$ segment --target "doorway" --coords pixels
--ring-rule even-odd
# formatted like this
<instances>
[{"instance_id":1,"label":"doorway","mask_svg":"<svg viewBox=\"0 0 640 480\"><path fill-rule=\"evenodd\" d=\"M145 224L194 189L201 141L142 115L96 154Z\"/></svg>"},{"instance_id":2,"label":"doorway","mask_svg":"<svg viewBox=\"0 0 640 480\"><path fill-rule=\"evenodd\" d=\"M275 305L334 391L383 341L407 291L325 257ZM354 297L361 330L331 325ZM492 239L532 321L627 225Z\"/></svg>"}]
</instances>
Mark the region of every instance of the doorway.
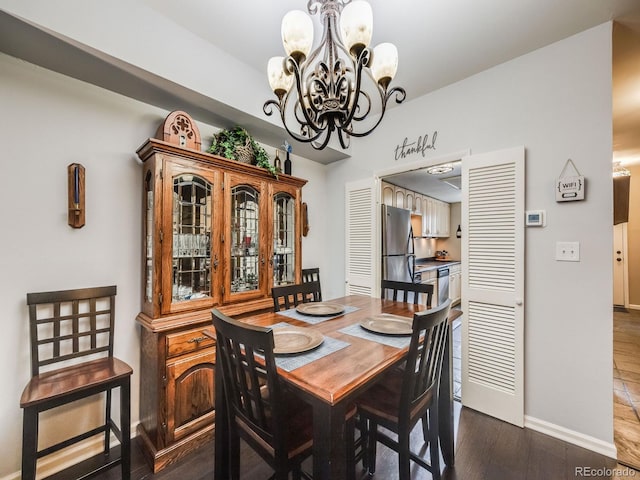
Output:
<instances>
[{"instance_id":1,"label":"doorway","mask_svg":"<svg viewBox=\"0 0 640 480\"><path fill-rule=\"evenodd\" d=\"M613 335L614 417L613 422L615 443L619 462L640 470L640 451L638 447L640 440L640 312L637 293L633 289L633 283L629 281L638 275L637 263L633 262L633 254L637 255L638 241L637 230L639 209L632 193L639 194L628 189L628 197L624 198L625 216L618 215L621 209L619 202L614 201L614 222L621 222L614 225L613 256L613 274L614 278L613 291ZM640 174L640 166L627 165L625 169L631 175L626 178L627 182L633 177L633 173ZM616 178L614 182L614 199L618 198L615 185Z\"/></svg>"},{"instance_id":2,"label":"doorway","mask_svg":"<svg viewBox=\"0 0 640 480\"><path fill-rule=\"evenodd\" d=\"M640 127L640 118L638 114L637 85L640 75L640 22L629 21L613 23L612 80L614 171L630 173L630 186L628 206L628 221L621 220L614 215L614 237L613 266L614 281L613 346L614 396L614 440L618 453L618 462L640 469L640 453L638 447L640 443L640 293L638 289L640 285L640 228L640 209L636 206L640 197L638 182L640 175L640 136L628 132L637 132ZM618 210L614 201L614 212ZM628 266L625 273L624 262ZM626 240L626 253L624 246Z\"/></svg>"},{"instance_id":3,"label":"doorway","mask_svg":"<svg viewBox=\"0 0 640 480\"><path fill-rule=\"evenodd\" d=\"M436 277L436 269L433 265L437 258L448 259L453 262L459 262L461 258L461 214L462 200L461 163L460 158L443 162L379 176L380 184L380 204L410 210L411 214L414 250L416 257L416 271L420 270L422 282L434 285L434 306L440 294L439 281ZM461 374L462 368L462 330L463 314L452 322L453 356L453 394L456 401L461 402L462 390ZM452 268L448 285L449 291L448 297L452 302L452 309L461 309L461 266Z\"/></svg>"}]
</instances>

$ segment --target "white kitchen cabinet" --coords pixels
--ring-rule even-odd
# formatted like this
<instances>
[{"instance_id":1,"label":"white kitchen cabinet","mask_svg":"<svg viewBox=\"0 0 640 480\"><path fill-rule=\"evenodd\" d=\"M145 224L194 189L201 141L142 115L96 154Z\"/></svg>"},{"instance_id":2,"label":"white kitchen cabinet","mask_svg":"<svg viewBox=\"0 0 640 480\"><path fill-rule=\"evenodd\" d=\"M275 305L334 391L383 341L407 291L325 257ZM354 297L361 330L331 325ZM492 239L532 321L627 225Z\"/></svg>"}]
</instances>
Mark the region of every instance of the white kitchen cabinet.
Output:
<instances>
[{"instance_id":1,"label":"white kitchen cabinet","mask_svg":"<svg viewBox=\"0 0 640 480\"><path fill-rule=\"evenodd\" d=\"M394 193L395 201L394 206L398 208L405 208L405 196L406 192L405 189L404 189L400 187L394 186Z\"/></svg>"},{"instance_id":2,"label":"white kitchen cabinet","mask_svg":"<svg viewBox=\"0 0 640 480\"><path fill-rule=\"evenodd\" d=\"M449 273L449 297L453 306L461 301L461 264L449 266L450 275Z\"/></svg>"},{"instance_id":3,"label":"white kitchen cabinet","mask_svg":"<svg viewBox=\"0 0 640 480\"><path fill-rule=\"evenodd\" d=\"M407 190L405 191L404 204L404 208L409 210L412 211L414 210L414 192Z\"/></svg>"},{"instance_id":4,"label":"white kitchen cabinet","mask_svg":"<svg viewBox=\"0 0 640 480\"><path fill-rule=\"evenodd\" d=\"M434 307L438 305L438 300L437 272L435 269L422 272L422 277L421 284L428 284L433 286L433 291L431 307L432 306ZM423 300L419 299L422 304Z\"/></svg>"},{"instance_id":5,"label":"white kitchen cabinet","mask_svg":"<svg viewBox=\"0 0 640 480\"><path fill-rule=\"evenodd\" d=\"M435 200L430 197L424 197L423 206L424 204L424 209L423 214L425 218L423 222L425 234L425 236L434 236L435 232L436 211L435 210Z\"/></svg>"},{"instance_id":6,"label":"white kitchen cabinet","mask_svg":"<svg viewBox=\"0 0 640 480\"><path fill-rule=\"evenodd\" d=\"M389 206L395 206L395 191L394 186L385 182L381 183L382 204Z\"/></svg>"},{"instance_id":7,"label":"white kitchen cabinet","mask_svg":"<svg viewBox=\"0 0 640 480\"><path fill-rule=\"evenodd\" d=\"M450 221L450 205L445 202L437 201L437 205L436 212L437 218L436 222L437 224L436 235L439 237L447 237L451 234L449 233L450 227L449 225Z\"/></svg>"},{"instance_id":8,"label":"white kitchen cabinet","mask_svg":"<svg viewBox=\"0 0 640 480\"><path fill-rule=\"evenodd\" d=\"M381 184L381 200L382 204L411 210L414 214L422 216L422 227L420 232L414 231L415 236L438 237L448 237L450 234L450 208L449 204L410 190L405 189L383 181Z\"/></svg>"},{"instance_id":9,"label":"white kitchen cabinet","mask_svg":"<svg viewBox=\"0 0 640 480\"><path fill-rule=\"evenodd\" d=\"M424 207L423 214L424 217L423 224L426 236L437 238L440 237L448 237L450 234L450 204L428 197L424 197L423 202Z\"/></svg>"},{"instance_id":10,"label":"white kitchen cabinet","mask_svg":"<svg viewBox=\"0 0 640 480\"><path fill-rule=\"evenodd\" d=\"M423 196L418 193L414 193L414 204L413 213L420 215L422 214L422 204Z\"/></svg>"}]
</instances>

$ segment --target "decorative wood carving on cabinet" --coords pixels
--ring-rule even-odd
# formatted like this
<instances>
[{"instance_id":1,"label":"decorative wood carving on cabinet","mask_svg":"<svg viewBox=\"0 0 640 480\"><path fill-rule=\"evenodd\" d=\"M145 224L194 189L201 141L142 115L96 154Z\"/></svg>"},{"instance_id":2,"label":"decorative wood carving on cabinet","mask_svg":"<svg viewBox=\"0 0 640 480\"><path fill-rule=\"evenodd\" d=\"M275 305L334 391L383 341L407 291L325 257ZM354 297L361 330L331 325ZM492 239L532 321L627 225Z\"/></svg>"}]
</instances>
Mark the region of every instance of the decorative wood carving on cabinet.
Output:
<instances>
[{"instance_id":1,"label":"decorative wood carving on cabinet","mask_svg":"<svg viewBox=\"0 0 640 480\"><path fill-rule=\"evenodd\" d=\"M143 164L142 310L136 319L142 327L141 346L140 424L137 430L154 473L178 461L198 446L210 440L214 432L215 341L201 333L211 325L210 309L214 306L229 316L241 317L272 309L271 287L301 281L301 238L302 232L301 191L307 180L280 174L277 179L264 169L202 152L199 129L188 114L178 111L170 114L157 131L158 139L149 139L136 151Z\"/></svg>"}]
</instances>

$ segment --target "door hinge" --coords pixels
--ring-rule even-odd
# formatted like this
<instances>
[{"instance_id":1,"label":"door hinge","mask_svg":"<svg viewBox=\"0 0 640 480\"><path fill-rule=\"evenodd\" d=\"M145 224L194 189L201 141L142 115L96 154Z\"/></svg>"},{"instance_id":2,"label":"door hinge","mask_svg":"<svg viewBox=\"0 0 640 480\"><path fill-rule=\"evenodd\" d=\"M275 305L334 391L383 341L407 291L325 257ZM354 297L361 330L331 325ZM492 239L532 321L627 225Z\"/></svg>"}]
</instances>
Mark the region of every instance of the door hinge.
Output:
<instances>
[{"instance_id":1,"label":"door hinge","mask_svg":"<svg viewBox=\"0 0 640 480\"><path fill-rule=\"evenodd\" d=\"M221 184L222 191L224 191L225 186L224 185L224 181L222 181Z\"/></svg>"},{"instance_id":2,"label":"door hinge","mask_svg":"<svg viewBox=\"0 0 640 480\"><path fill-rule=\"evenodd\" d=\"M161 305L162 305L163 299L163 295L161 292L158 297L159 303Z\"/></svg>"},{"instance_id":3,"label":"door hinge","mask_svg":"<svg viewBox=\"0 0 640 480\"><path fill-rule=\"evenodd\" d=\"M163 241L163 230L160 230L159 233L159 240L161 244Z\"/></svg>"},{"instance_id":4,"label":"door hinge","mask_svg":"<svg viewBox=\"0 0 640 480\"><path fill-rule=\"evenodd\" d=\"M163 179L163 171L162 167L159 171L159 176L162 181Z\"/></svg>"},{"instance_id":5,"label":"door hinge","mask_svg":"<svg viewBox=\"0 0 640 480\"><path fill-rule=\"evenodd\" d=\"M225 243L225 237L223 232L221 235L221 243Z\"/></svg>"},{"instance_id":6,"label":"door hinge","mask_svg":"<svg viewBox=\"0 0 640 480\"><path fill-rule=\"evenodd\" d=\"M221 288L221 293L224 297L225 293L225 288L224 284Z\"/></svg>"}]
</instances>

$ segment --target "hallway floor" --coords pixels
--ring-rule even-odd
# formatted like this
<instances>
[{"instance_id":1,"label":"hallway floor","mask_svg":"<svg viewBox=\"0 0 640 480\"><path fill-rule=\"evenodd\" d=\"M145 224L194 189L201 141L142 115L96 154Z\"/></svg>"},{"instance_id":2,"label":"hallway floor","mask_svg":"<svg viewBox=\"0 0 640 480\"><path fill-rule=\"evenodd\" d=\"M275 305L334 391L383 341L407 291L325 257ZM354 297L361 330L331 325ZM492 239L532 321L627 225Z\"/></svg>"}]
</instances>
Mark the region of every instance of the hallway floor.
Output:
<instances>
[{"instance_id":1,"label":"hallway floor","mask_svg":"<svg viewBox=\"0 0 640 480\"><path fill-rule=\"evenodd\" d=\"M618 452L618 462L638 469L640 465L640 311L632 310L627 312L621 311L614 311L614 332L613 336L614 352L614 439Z\"/></svg>"}]
</instances>

